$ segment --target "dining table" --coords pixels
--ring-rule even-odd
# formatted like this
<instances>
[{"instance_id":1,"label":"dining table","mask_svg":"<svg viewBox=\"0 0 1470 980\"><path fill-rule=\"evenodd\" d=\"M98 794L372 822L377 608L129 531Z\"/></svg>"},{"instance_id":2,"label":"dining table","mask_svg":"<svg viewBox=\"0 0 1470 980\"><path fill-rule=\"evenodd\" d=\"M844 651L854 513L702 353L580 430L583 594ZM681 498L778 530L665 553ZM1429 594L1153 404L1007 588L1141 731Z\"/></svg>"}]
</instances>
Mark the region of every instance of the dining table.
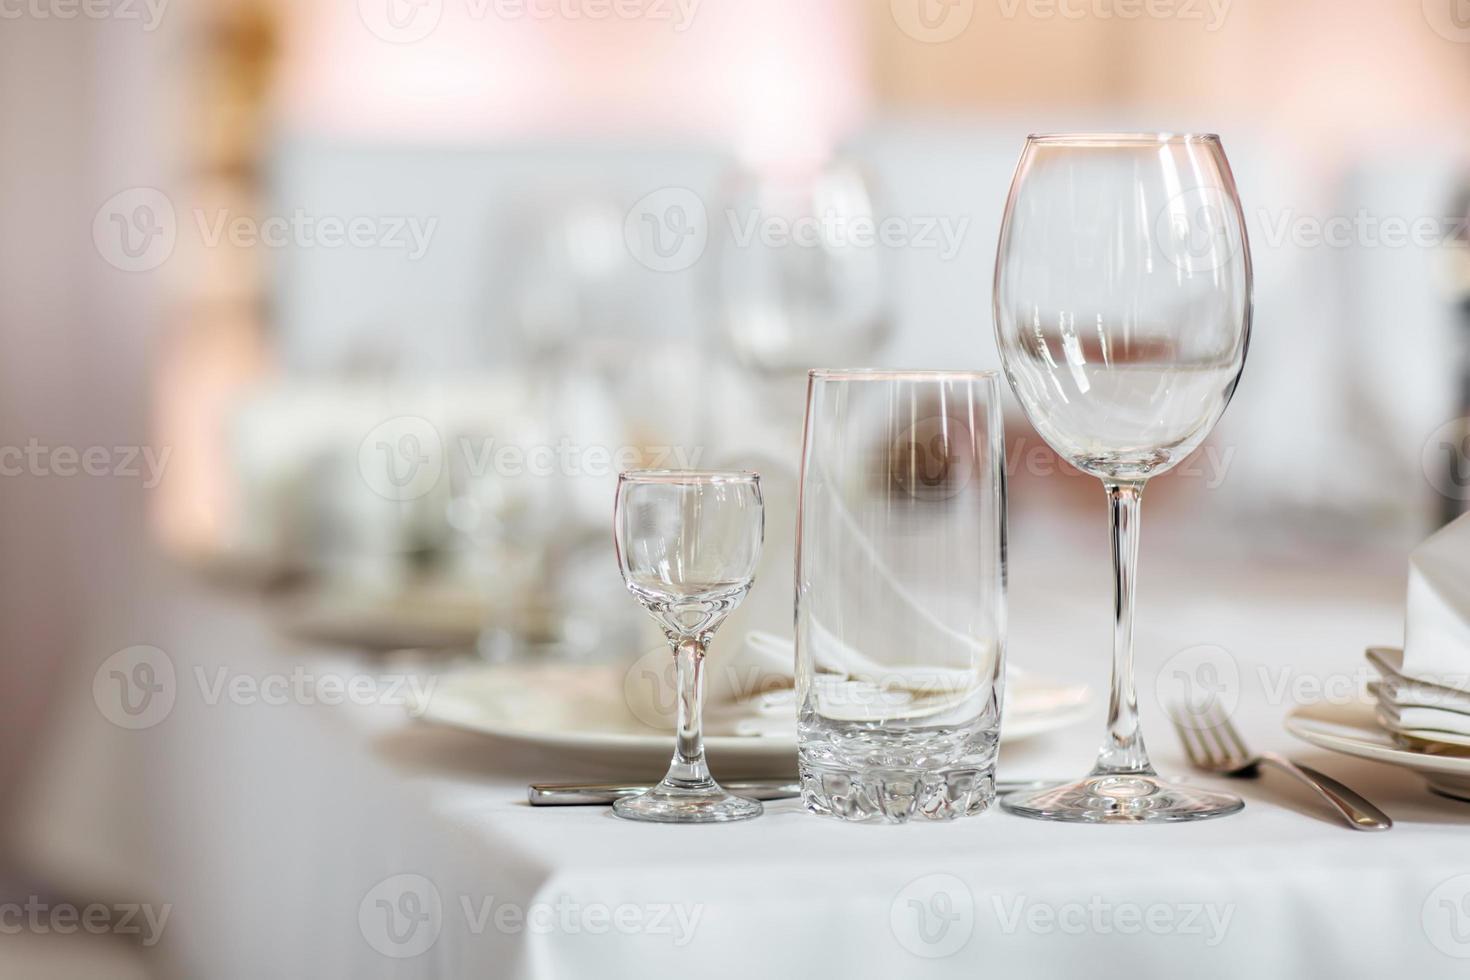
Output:
<instances>
[{"instance_id":1,"label":"dining table","mask_svg":"<svg viewBox=\"0 0 1470 980\"><path fill-rule=\"evenodd\" d=\"M171 975L207 977L483 977L1190 976L1196 978L1335 976L1463 976L1470 957L1470 804L1432 795L1415 773L1319 750L1288 735L1282 720L1298 704L1360 698L1368 678L1363 649L1402 640L1405 545L1340 542L1305 549L1247 539L1150 536L1146 529L1137 622L1138 700L1150 751L1159 770L1244 797L1241 813L1198 823L1128 827L1061 824L1022 819L995 806L973 819L894 826L850 824L806 813L799 799L768 802L761 818L723 825L673 826L624 822L604 806L530 807L528 783L658 777L659 770L612 773L593 754L427 724L386 694L378 703L311 693L323 679L431 678L448 663L441 653L368 651L283 635L270 598L213 582L159 556L138 570L135 601L95 631L95 657L80 658L16 832L18 848L52 879L79 893L132 897L170 910L153 952ZM1110 599L1104 542L1035 523L1012 531L1007 656L1012 666L1092 688L1086 723L1001 746L1000 779L1076 778L1092 764L1106 709ZM1269 772L1247 780L1191 772L1164 703L1178 675L1205 664L1250 746L1289 754L1351 785L1394 818L1390 832L1355 833L1307 790ZM167 653L177 692L165 718L133 730L98 709L93 675L107 655L136 643Z\"/></svg>"}]
</instances>

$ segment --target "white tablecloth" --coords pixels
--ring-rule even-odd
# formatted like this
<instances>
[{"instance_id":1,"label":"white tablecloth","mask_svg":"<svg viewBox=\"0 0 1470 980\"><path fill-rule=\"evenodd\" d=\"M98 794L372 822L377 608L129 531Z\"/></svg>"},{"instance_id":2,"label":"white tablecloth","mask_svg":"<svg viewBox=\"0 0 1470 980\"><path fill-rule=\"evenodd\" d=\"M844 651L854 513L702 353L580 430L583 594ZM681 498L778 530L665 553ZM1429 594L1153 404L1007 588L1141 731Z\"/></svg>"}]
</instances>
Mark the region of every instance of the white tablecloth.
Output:
<instances>
[{"instance_id":1,"label":"white tablecloth","mask_svg":"<svg viewBox=\"0 0 1470 980\"><path fill-rule=\"evenodd\" d=\"M192 682L196 669L261 677L305 664L318 674L372 671L374 664L346 652L300 649L274 635L256 602L183 584L178 573L158 572L153 608L138 613L126 642L155 644L169 653L181 675L180 694L169 718L149 730L123 731L101 719L91 697L91 671L119 642L110 636L76 680L76 706L58 732L22 841L44 869L82 888L173 905L161 950L172 968L193 977L397 977L930 976L1466 976L1470 945L1470 806L1430 796L1415 775L1310 749L1284 733L1279 719L1297 700L1341 696L1362 682L1362 648L1400 638L1402 570L1393 557L1341 555L1293 565L1175 560L1146 540L1139 617L1140 702L1156 764L1170 774L1182 770L1182 753L1153 692L1154 674L1196 661L1171 655L1199 644L1223 648L1240 671L1238 722L1258 747L1288 750L1359 788L1398 821L1389 834L1356 834L1282 778L1228 784L1249 803L1241 815L1194 825L1128 828L1063 826L1026 821L995 810L979 818L941 825L850 826L804 814L797 801L770 803L763 819L725 826L669 827L623 823L601 808L531 809L523 800L528 780L606 777L585 762L408 722L398 707L206 702ZM1099 694L1093 723L1003 750L1003 777L1077 776L1089 765L1101 728L1109 597L1101 547L1084 546L1075 559L1014 565L1010 654L1018 666L1091 682Z\"/></svg>"}]
</instances>

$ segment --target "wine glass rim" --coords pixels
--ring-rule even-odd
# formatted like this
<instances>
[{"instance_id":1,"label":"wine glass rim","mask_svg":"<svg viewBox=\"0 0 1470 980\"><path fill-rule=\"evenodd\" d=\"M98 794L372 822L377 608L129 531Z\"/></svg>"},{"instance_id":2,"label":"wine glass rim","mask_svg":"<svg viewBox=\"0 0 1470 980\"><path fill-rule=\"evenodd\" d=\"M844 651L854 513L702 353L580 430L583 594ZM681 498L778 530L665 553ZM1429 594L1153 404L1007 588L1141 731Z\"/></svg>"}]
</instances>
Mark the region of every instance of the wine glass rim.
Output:
<instances>
[{"instance_id":1,"label":"wine glass rim","mask_svg":"<svg viewBox=\"0 0 1470 980\"><path fill-rule=\"evenodd\" d=\"M722 471L704 470L654 469L640 469L621 472L619 476L620 481L643 483L689 484L758 483L760 478L758 472L746 470L728 470Z\"/></svg>"},{"instance_id":2,"label":"wine glass rim","mask_svg":"<svg viewBox=\"0 0 1470 980\"><path fill-rule=\"evenodd\" d=\"M888 369L866 368L835 369L822 368L809 370L810 379L827 381L864 380L894 380L933 381L956 380L991 380L1000 378L997 370L969 370Z\"/></svg>"},{"instance_id":3,"label":"wine glass rim","mask_svg":"<svg viewBox=\"0 0 1470 980\"><path fill-rule=\"evenodd\" d=\"M1161 145L1187 143L1220 143L1220 137L1213 133L1128 132L1073 133L1032 134L1027 137L1028 142L1054 145L1099 146L1144 144L1149 145Z\"/></svg>"}]
</instances>

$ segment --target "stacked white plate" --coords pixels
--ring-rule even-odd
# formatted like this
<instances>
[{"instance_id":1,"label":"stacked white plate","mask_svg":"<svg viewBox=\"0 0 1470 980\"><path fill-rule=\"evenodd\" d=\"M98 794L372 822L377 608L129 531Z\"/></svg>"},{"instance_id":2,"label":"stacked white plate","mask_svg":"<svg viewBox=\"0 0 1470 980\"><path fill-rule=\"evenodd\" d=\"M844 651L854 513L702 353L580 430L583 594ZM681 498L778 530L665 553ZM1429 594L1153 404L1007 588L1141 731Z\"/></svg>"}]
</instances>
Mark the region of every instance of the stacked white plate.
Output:
<instances>
[{"instance_id":1,"label":"stacked white plate","mask_svg":"<svg viewBox=\"0 0 1470 980\"><path fill-rule=\"evenodd\" d=\"M1400 649L1377 647L1368 650L1368 659L1380 678L1371 684L1372 704L1318 704L1296 709L1289 715L1285 726L1294 735L1321 748L1414 770L1424 777L1433 791L1457 799L1470 801L1470 692L1414 678L1403 672L1403 653Z\"/></svg>"}]
</instances>

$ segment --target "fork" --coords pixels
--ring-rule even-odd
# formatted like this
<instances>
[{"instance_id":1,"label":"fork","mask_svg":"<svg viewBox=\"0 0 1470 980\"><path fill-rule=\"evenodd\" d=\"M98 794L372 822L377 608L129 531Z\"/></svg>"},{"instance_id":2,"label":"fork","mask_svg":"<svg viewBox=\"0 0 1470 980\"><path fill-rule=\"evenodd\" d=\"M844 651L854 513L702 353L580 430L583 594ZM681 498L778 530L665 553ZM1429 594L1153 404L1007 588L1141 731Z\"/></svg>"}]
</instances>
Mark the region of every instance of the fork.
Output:
<instances>
[{"instance_id":1,"label":"fork","mask_svg":"<svg viewBox=\"0 0 1470 980\"><path fill-rule=\"evenodd\" d=\"M1341 815L1353 829L1363 831L1387 830L1392 827L1391 819L1366 799L1336 780L1310 767L1270 752L1254 754L1247 749L1232 722L1214 700L1205 710L1195 710L1192 705L1169 713L1191 764L1198 769L1229 777L1252 778L1258 776L1262 764L1273 766L1308 785ZM1180 722L1180 715L1188 719L1188 724Z\"/></svg>"}]
</instances>

